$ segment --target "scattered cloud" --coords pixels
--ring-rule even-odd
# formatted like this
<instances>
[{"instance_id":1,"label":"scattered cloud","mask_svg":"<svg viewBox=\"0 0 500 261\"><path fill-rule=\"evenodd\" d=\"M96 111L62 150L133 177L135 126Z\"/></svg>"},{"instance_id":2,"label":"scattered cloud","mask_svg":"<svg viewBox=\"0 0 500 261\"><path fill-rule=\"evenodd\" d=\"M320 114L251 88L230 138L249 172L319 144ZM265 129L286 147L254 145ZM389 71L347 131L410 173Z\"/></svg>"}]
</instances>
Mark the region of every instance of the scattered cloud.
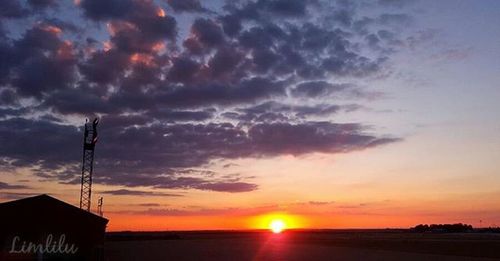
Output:
<instances>
[{"instance_id":1,"label":"scattered cloud","mask_svg":"<svg viewBox=\"0 0 500 261\"><path fill-rule=\"evenodd\" d=\"M6 192L2 191L1 195L0 193L0 198L7 200L15 200L23 198L30 197L38 195L39 194L33 193L13 192Z\"/></svg>"},{"instance_id":2,"label":"scattered cloud","mask_svg":"<svg viewBox=\"0 0 500 261\"><path fill-rule=\"evenodd\" d=\"M113 195L126 196L159 196L178 197L183 195L176 194L166 193L154 191L145 191L133 190L123 189L119 189L117 190L109 190L100 192L100 193L105 194Z\"/></svg>"},{"instance_id":3,"label":"scattered cloud","mask_svg":"<svg viewBox=\"0 0 500 261\"><path fill-rule=\"evenodd\" d=\"M19 189L25 189L29 188L28 186L24 185L19 185L9 184L4 182L0 182L0 190L4 190Z\"/></svg>"},{"instance_id":4,"label":"scattered cloud","mask_svg":"<svg viewBox=\"0 0 500 261\"><path fill-rule=\"evenodd\" d=\"M174 11L179 12L203 12L207 10L202 5L199 0L167 0L168 4L171 6Z\"/></svg>"},{"instance_id":5,"label":"scattered cloud","mask_svg":"<svg viewBox=\"0 0 500 261\"><path fill-rule=\"evenodd\" d=\"M5 0L0 3L0 101L0 157L3 169L30 168L38 177L71 184L77 182L82 131L75 119L101 116L100 136L96 154L96 182L111 185L173 189L194 189L224 192L246 192L258 189L258 184L247 182L243 177L229 178L217 173L206 177L202 172L187 173L192 168L206 168L212 161L317 153L344 153L371 148L401 140L387 135L372 134L363 122L339 123L332 121L332 115L352 112L370 97L376 100L380 93L356 85L360 82L389 74L386 67L392 51L407 43L415 44L429 36L424 34L403 39L394 26L412 24L412 17L401 10L389 13L379 10L372 15L360 14L357 5L313 0L228 1L220 10L209 10L198 0L181 1L169 0L162 3L150 0L83 0L75 2L79 12L72 21L41 9L56 8L62 12L72 12L58 0L31 0L26 3ZM111 194L154 193L148 191L116 190L107 192ZM193 17L188 22L176 16L183 12ZM93 28L79 28L78 24L92 24ZM336 14L331 20L328 10ZM168 5L174 12L163 10ZM367 40L371 47L364 49ZM349 106L342 100L349 99Z\"/></svg>"},{"instance_id":6,"label":"scattered cloud","mask_svg":"<svg viewBox=\"0 0 500 261\"><path fill-rule=\"evenodd\" d=\"M474 50L470 47L468 48L459 48L447 49L435 54L431 55L431 59L438 61L459 61L467 59L471 54Z\"/></svg>"}]
</instances>

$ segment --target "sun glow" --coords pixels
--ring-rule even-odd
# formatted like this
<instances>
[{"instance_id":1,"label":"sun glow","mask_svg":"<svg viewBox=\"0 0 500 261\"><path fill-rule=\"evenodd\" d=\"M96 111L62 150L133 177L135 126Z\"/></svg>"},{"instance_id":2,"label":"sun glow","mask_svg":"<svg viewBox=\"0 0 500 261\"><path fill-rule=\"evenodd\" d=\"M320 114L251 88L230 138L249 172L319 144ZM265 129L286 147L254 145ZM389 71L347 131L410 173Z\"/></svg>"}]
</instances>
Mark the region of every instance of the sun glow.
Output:
<instances>
[{"instance_id":1,"label":"sun glow","mask_svg":"<svg viewBox=\"0 0 500 261\"><path fill-rule=\"evenodd\" d=\"M272 220L269 226L269 227L273 233L281 233L286 227L285 222L283 220L277 219L276 220Z\"/></svg>"},{"instance_id":2,"label":"sun glow","mask_svg":"<svg viewBox=\"0 0 500 261\"><path fill-rule=\"evenodd\" d=\"M252 217L248 220L249 228L262 229L270 230L275 233L279 233L285 230L292 229L304 228L309 225L303 217L287 213L268 213L261 215Z\"/></svg>"}]
</instances>

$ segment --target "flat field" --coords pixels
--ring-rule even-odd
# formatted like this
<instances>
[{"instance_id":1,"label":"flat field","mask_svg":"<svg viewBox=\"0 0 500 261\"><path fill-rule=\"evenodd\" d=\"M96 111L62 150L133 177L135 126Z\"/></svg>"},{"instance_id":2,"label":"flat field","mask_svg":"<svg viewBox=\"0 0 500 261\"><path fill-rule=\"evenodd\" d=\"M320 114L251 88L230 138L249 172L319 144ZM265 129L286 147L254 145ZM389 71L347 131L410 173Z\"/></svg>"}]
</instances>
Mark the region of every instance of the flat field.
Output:
<instances>
[{"instance_id":1,"label":"flat field","mask_svg":"<svg viewBox=\"0 0 500 261\"><path fill-rule=\"evenodd\" d=\"M306 230L302 231L287 231L280 234L273 234L267 231L212 231L176 232L109 233L105 248L106 259L111 261L118 260L124 261L131 260L289 260L437 260L441 261L454 260L500 260L500 234L472 233L416 233L400 230Z\"/></svg>"}]
</instances>

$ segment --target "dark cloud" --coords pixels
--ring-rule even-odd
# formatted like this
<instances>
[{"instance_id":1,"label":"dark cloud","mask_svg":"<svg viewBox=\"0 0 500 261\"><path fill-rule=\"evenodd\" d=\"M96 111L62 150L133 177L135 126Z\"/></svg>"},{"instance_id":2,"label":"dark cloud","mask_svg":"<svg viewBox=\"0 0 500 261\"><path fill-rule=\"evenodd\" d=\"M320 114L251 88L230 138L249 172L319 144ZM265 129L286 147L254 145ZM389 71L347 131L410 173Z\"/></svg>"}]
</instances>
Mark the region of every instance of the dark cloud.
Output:
<instances>
[{"instance_id":1,"label":"dark cloud","mask_svg":"<svg viewBox=\"0 0 500 261\"><path fill-rule=\"evenodd\" d=\"M337 28L333 30L310 23L306 23L300 26L296 25L279 26L267 24L259 27L252 27L240 34L239 41L242 46L250 49L255 55L254 59L256 72L266 73L270 71L278 75L289 75L293 73L305 78L323 78L329 75L336 76L366 76L375 74L380 71L385 60L381 56L377 59L371 59L356 52L353 43L348 39L349 33Z\"/></svg>"},{"instance_id":2,"label":"dark cloud","mask_svg":"<svg viewBox=\"0 0 500 261\"><path fill-rule=\"evenodd\" d=\"M111 114L101 118L101 120L107 124L99 126L104 130L111 132L116 131L120 131L125 128L133 126L143 126L149 123L154 119L149 116L145 115L117 115Z\"/></svg>"},{"instance_id":3,"label":"dark cloud","mask_svg":"<svg viewBox=\"0 0 500 261\"><path fill-rule=\"evenodd\" d=\"M201 5L201 4L199 0L167 0L168 4L177 12L203 12L207 10Z\"/></svg>"},{"instance_id":4,"label":"dark cloud","mask_svg":"<svg viewBox=\"0 0 500 261\"><path fill-rule=\"evenodd\" d=\"M167 0L169 5L175 12L190 12L192 24L177 24L176 17L164 11L160 2L151 0L81 0L78 6L83 14L73 21L40 10L57 6L57 10L67 8L51 0L29 0L26 4L15 1L0 1L0 19L19 24L1 27L0 37L0 169L29 168L40 178L72 184L78 182L78 168L81 155L81 127L74 127L74 119L100 115L101 119L99 144L96 153L96 183L134 187L144 186L154 189L194 189L227 192L243 192L257 190L259 185L247 182L244 176L229 177L211 170L192 171L207 168L213 161L320 153L341 153L365 149L399 140L369 133L362 123L333 123L330 116L340 111L347 112L361 107L357 104L341 105L341 98L362 99L374 96L374 92L357 87L352 83L387 75L386 65L392 53L403 45L415 45L426 35L409 36L403 41L394 27L411 25L412 18L400 10L396 13L378 13L365 18L358 13L357 5L342 1L330 4L319 0L279 0L233 1L226 3L222 10L208 11L196 0L185 1ZM123 189L105 192L111 194L139 194L149 191ZM94 26L90 29L79 26L88 23Z\"/></svg>"},{"instance_id":5,"label":"dark cloud","mask_svg":"<svg viewBox=\"0 0 500 261\"><path fill-rule=\"evenodd\" d=\"M20 18L25 16L28 14L28 10L27 10L22 6L20 1L16 0L2 0L4 1L0 1L0 18Z\"/></svg>"},{"instance_id":6,"label":"dark cloud","mask_svg":"<svg viewBox=\"0 0 500 261\"><path fill-rule=\"evenodd\" d=\"M215 191L222 192L233 192L231 193L247 192L252 191L257 189L259 187L255 184L248 183L242 182L218 182L214 183L209 183L201 184L197 187L198 189Z\"/></svg>"},{"instance_id":7,"label":"dark cloud","mask_svg":"<svg viewBox=\"0 0 500 261\"><path fill-rule=\"evenodd\" d=\"M121 189L117 190L113 190L103 191L99 193L105 194L123 196L159 196L178 197L183 195L176 194L166 193L154 191L144 191L136 190Z\"/></svg>"},{"instance_id":8,"label":"dark cloud","mask_svg":"<svg viewBox=\"0 0 500 261\"><path fill-rule=\"evenodd\" d=\"M80 5L84 11L85 15L92 19L99 20L105 20L109 19L122 18L124 17L134 10L134 0L111 0L107 1L93 0L81 0Z\"/></svg>"},{"instance_id":9,"label":"dark cloud","mask_svg":"<svg viewBox=\"0 0 500 261\"><path fill-rule=\"evenodd\" d=\"M13 53L13 48L10 44L6 43L8 42L2 41L1 35L0 38L0 57L3 57L0 61L0 84L5 84L5 82L9 80L10 69L14 66L15 59L15 55ZM0 26L0 35L2 34L1 29L1 23Z\"/></svg>"},{"instance_id":10,"label":"dark cloud","mask_svg":"<svg viewBox=\"0 0 500 261\"><path fill-rule=\"evenodd\" d=\"M31 113L33 113L33 110L31 109L20 107L6 107L4 108L0 108L0 118L23 117L22 116L28 115Z\"/></svg>"},{"instance_id":11,"label":"dark cloud","mask_svg":"<svg viewBox=\"0 0 500 261\"><path fill-rule=\"evenodd\" d=\"M260 99L270 98L274 96L279 96L284 95L286 87L285 83L281 81L274 82L265 78L256 77L251 79L246 79L236 85L213 84L192 86L189 88L178 87L159 95L157 99L167 103L172 106L185 107L192 107L212 105L223 105L253 102Z\"/></svg>"},{"instance_id":12,"label":"dark cloud","mask_svg":"<svg viewBox=\"0 0 500 261\"><path fill-rule=\"evenodd\" d=\"M113 107L104 99L103 99L96 94L91 92L91 90L83 91L78 89L72 88L70 89L66 89L54 92L49 97L44 100L43 107L52 108L56 112L64 114L74 114L83 113L89 115L98 112L104 113L108 113L113 112Z\"/></svg>"},{"instance_id":13,"label":"dark cloud","mask_svg":"<svg viewBox=\"0 0 500 261\"><path fill-rule=\"evenodd\" d=\"M209 68L208 72L211 79L227 79L243 59L243 53L239 52L232 48L220 48L214 56L208 63L208 68Z\"/></svg>"},{"instance_id":14,"label":"dark cloud","mask_svg":"<svg viewBox=\"0 0 500 261\"><path fill-rule=\"evenodd\" d=\"M81 64L80 67L82 74L86 77L88 81L102 84L111 83L115 82L122 74L127 67L129 62L129 57L125 54L114 50L106 52L104 51L99 51L94 54L89 60Z\"/></svg>"},{"instance_id":15,"label":"dark cloud","mask_svg":"<svg viewBox=\"0 0 500 261\"><path fill-rule=\"evenodd\" d=\"M384 6L391 6L401 8L403 7L414 3L418 1L408 0L378 0L378 3Z\"/></svg>"},{"instance_id":16,"label":"dark cloud","mask_svg":"<svg viewBox=\"0 0 500 261\"><path fill-rule=\"evenodd\" d=\"M313 3L317 3L317 1L299 0L257 0L259 1L254 1L242 2L245 4L239 4L238 1L228 2L225 8L229 10L233 13L244 19L257 20L261 19L266 20L270 17L267 16L274 16L296 18L305 16L307 12L307 5Z\"/></svg>"},{"instance_id":17,"label":"dark cloud","mask_svg":"<svg viewBox=\"0 0 500 261\"><path fill-rule=\"evenodd\" d=\"M302 96L314 98L315 97L321 97L329 95L333 93L340 92L349 88L352 87L350 84L335 84L324 81L311 81L305 82L299 84L291 91L293 95L298 96Z\"/></svg>"},{"instance_id":18,"label":"dark cloud","mask_svg":"<svg viewBox=\"0 0 500 261\"><path fill-rule=\"evenodd\" d=\"M62 30L58 27L49 23L43 22L37 24L26 32L21 39L15 41L13 45L3 46L11 53L5 57L9 63L2 66L6 76L9 78L11 86L16 88L16 93L22 96L28 97L32 96L40 98L43 95L53 90L63 89L69 86L75 79L76 75L75 66L77 61L74 55L73 45L69 42L62 40L60 37Z\"/></svg>"},{"instance_id":19,"label":"dark cloud","mask_svg":"<svg viewBox=\"0 0 500 261\"><path fill-rule=\"evenodd\" d=\"M156 119L160 119L166 122L172 122L195 121L202 121L211 119L215 110L213 109L208 109L206 110L189 111L181 110L161 110L153 111L148 115Z\"/></svg>"},{"instance_id":20,"label":"dark cloud","mask_svg":"<svg viewBox=\"0 0 500 261\"><path fill-rule=\"evenodd\" d=\"M334 124L326 122L313 122L305 124L299 124L295 125L287 123L259 124L253 127L248 131L252 141L252 146L263 155L271 155L284 154L299 155L314 152L332 153L347 152L371 147L396 141L398 139L388 138L376 138L372 136L359 133L362 127L356 124Z\"/></svg>"},{"instance_id":21,"label":"dark cloud","mask_svg":"<svg viewBox=\"0 0 500 261\"><path fill-rule=\"evenodd\" d=\"M103 120L95 170L100 170L95 182L106 184L130 186L147 186L161 188L190 188L223 191L242 191L255 189L255 185L233 180L209 180L193 177L175 177L163 176L175 174L177 169L200 167L215 159L231 159L251 157L271 157L285 154L298 155L316 152L335 153L359 150L396 141L391 138L379 138L362 133L363 127L357 124L336 124L325 122L312 122L300 124L280 123L267 123L255 124L246 131L241 127L226 123L160 125L156 124L139 127L119 128L109 130ZM75 127L18 119L0 121L0 131L3 146L0 150L0 156L14 159L13 164L17 166L30 166L39 168L41 172L49 173L68 164L78 164L80 133ZM68 172L75 174L64 177L65 170L56 176L62 179L71 179L79 172L75 169ZM51 151L46 154L39 151ZM27 145L19 147L21 143Z\"/></svg>"},{"instance_id":22,"label":"dark cloud","mask_svg":"<svg viewBox=\"0 0 500 261\"><path fill-rule=\"evenodd\" d=\"M247 183L236 180L236 181L227 180L209 181L202 179L198 178L186 177L180 177L182 178L172 179L168 180L168 182L160 183L155 186L157 188L183 188L187 189L191 188L203 190L207 190L221 192L228 192L232 193L247 192L255 190L259 187L255 184Z\"/></svg>"},{"instance_id":23,"label":"dark cloud","mask_svg":"<svg viewBox=\"0 0 500 261\"><path fill-rule=\"evenodd\" d=\"M385 25L389 24L402 26L406 26L412 23L413 21L412 17L406 14L397 13L395 14L384 14L380 15L379 20L380 23Z\"/></svg>"},{"instance_id":24,"label":"dark cloud","mask_svg":"<svg viewBox=\"0 0 500 261\"><path fill-rule=\"evenodd\" d=\"M36 196L38 194L34 193L30 193L14 192L3 192L0 194L0 198L10 200L15 200L28 197Z\"/></svg>"},{"instance_id":25,"label":"dark cloud","mask_svg":"<svg viewBox=\"0 0 500 261\"><path fill-rule=\"evenodd\" d=\"M0 190L4 190L17 189L25 189L30 187L23 185L17 185L9 184L4 182L0 182Z\"/></svg>"},{"instance_id":26,"label":"dark cloud","mask_svg":"<svg viewBox=\"0 0 500 261\"><path fill-rule=\"evenodd\" d=\"M66 89L74 79L75 75L74 66L74 61L71 57L65 58L52 58L40 57L36 58L34 57L28 60L14 71L15 76L13 80L13 84L18 87L18 93L25 96L34 96L39 97L43 94L54 89Z\"/></svg>"},{"instance_id":27,"label":"dark cloud","mask_svg":"<svg viewBox=\"0 0 500 261\"><path fill-rule=\"evenodd\" d=\"M73 23L74 22L69 21L65 21L55 17L50 17L50 18L43 19L44 23L49 24L55 26L59 28L63 31L74 33L81 33L82 31L82 29L78 26Z\"/></svg>"},{"instance_id":28,"label":"dark cloud","mask_svg":"<svg viewBox=\"0 0 500 261\"><path fill-rule=\"evenodd\" d=\"M153 48L163 40L168 39L175 39L177 33L176 28L176 23L174 19L170 17L156 17L158 18L142 19L133 24L121 21L113 21L109 23L109 27L112 32L111 42L116 49L129 54L140 53L148 53L153 51Z\"/></svg>"},{"instance_id":29,"label":"dark cloud","mask_svg":"<svg viewBox=\"0 0 500 261\"><path fill-rule=\"evenodd\" d=\"M199 18L194 21L191 30L192 34L194 35L199 42L208 47L213 47L222 44L225 40L224 34L221 27L211 19Z\"/></svg>"},{"instance_id":30,"label":"dark cloud","mask_svg":"<svg viewBox=\"0 0 500 261\"><path fill-rule=\"evenodd\" d=\"M137 52L141 53L146 52L152 52L154 48L164 40L168 40L175 41L177 34L177 24L175 18L165 15L164 11L156 4L150 0L113 0L109 1L91 0L82 0L80 4L88 18L98 21L108 21L107 25L111 35L111 43L116 49L126 53L132 54Z\"/></svg>"},{"instance_id":31,"label":"dark cloud","mask_svg":"<svg viewBox=\"0 0 500 261\"><path fill-rule=\"evenodd\" d=\"M56 7L57 5L57 0L28 0L28 4L34 8L37 9L42 9L52 7Z\"/></svg>"},{"instance_id":32,"label":"dark cloud","mask_svg":"<svg viewBox=\"0 0 500 261\"><path fill-rule=\"evenodd\" d=\"M219 19L222 25L224 32L229 36L234 36L241 31L242 27L242 25L241 21L237 15L227 15L219 17Z\"/></svg>"},{"instance_id":33,"label":"dark cloud","mask_svg":"<svg viewBox=\"0 0 500 261\"><path fill-rule=\"evenodd\" d=\"M239 181L223 180L209 181L201 178L189 177L169 178L154 176L147 177L144 177L139 181L142 186L150 186L159 189L195 189L222 192L236 193L247 192L256 190L259 187L255 184ZM122 190L106 191L102 193L117 195L130 195L149 196L153 195L162 196L180 196L182 195L164 193L152 191L141 191L121 189ZM124 184L128 186L138 186L138 182L133 183L128 184ZM105 180L104 183L108 184Z\"/></svg>"},{"instance_id":34,"label":"dark cloud","mask_svg":"<svg viewBox=\"0 0 500 261\"><path fill-rule=\"evenodd\" d=\"M354 15L352 10L344 9L340 9L336 11L335 12L332 18L333 20L334 21L340 24L340 25L348 27L352 25L354 19Z\"/></svg>"},{"instance_id":35,"label":"dark cloud","mask_svg":"<svg viewBox=\"0 0 500 261\"><path fill-rule=\"evenodd\" d=\"M302 16L306 14L306 9L307 1L301 0L276 0L268 1L260 0L257 4L259 8L264 8L271 12L279 15L288 16Z\"/></svg>"},{"instance_id":36,"label":"dark cloud","mask_svg":"<svg viewBox=\"0 0 500 261\"><path fill-rule=\"evenodd\" d=\"M341 110L343 106L334 105L320 104L312 106L304 105L290 105L272 101L244 108L239 108L234 111L225 113L222 115L230 119L236 119L242 123L248 124L252 122L291 122L311 116L327 116L335 113Z\"/></svg>"},{"instance_id":37,"label":"dark cloud","mask_svg":"<svg viewBox=\"0 0 500 261\"><path fill-rule=\"evenodd\" d=\"M0 121L0 138L2 145L0 148L0 157L5 158L9 158L13 160L12 164L16 166L34 166L39 164L48 170L52 169L56 169L60 166L73 162L78 162L80 151L78 148L80 144L80 134L77 128L71 126L67 126L55 124L44 121L36 121L19 118L14 118ZM42 151L46 151L51 153L42 153Z\"/></svg>"},{"instance_id":38,"label":"dark cloud","mask_svg":"<svg viewBox=\"0 0 500 261\"><path fill-rule=\"evenodd\" d=\"M172 61L173 65L168 74L168 79L173 82L189 82L194 80L195 76L201 68L201 65L195 61L188 58L179 57Z\"/></svg>"},{"instance_id":39,"label":"dark cloud","mask_svg":"<svg viewBox=\"0 0 500 261\"><path fill-rule=\"evenodd\" d=\"M11 89L2 89L4 90L0 90L0 102L4 105L15 105L18 103L18 99L16 93Z\"/></svg>"}]
</instances>

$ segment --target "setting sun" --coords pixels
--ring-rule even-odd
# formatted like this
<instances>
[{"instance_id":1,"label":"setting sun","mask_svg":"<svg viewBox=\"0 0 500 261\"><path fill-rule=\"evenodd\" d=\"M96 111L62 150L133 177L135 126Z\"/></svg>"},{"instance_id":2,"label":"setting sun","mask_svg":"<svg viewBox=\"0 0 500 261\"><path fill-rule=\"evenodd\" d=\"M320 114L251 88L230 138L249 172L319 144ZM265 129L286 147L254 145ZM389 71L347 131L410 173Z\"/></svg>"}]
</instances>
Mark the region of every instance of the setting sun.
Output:
<instances>
[{"instance_id":1,"label":"setting sun","mask_svg":"<svg viewBox=\"0 0 500 261\"><path fill-rule=\"evenodd\" d=\"M269 226L272 232L275 233L280 233L284 230L286 226L283 220L279 220L279 219L277 220L273 220L270 224Z\"/></svg>"},{"instance_id":2,"label":"setting sun","mask_svg":"<svg viewBox=\"0 0 500 261\"><path fill-rule=\"evenodd\" d=\"M262 215L253 217L248 220L248 227L258 229L268 229L275 233L279 233L284 230L291 229L303 228L308 227L308 222L302 217L297 215L281 212L277 212L273 213L269 213Z\"/></svg>"}]
</instances>

